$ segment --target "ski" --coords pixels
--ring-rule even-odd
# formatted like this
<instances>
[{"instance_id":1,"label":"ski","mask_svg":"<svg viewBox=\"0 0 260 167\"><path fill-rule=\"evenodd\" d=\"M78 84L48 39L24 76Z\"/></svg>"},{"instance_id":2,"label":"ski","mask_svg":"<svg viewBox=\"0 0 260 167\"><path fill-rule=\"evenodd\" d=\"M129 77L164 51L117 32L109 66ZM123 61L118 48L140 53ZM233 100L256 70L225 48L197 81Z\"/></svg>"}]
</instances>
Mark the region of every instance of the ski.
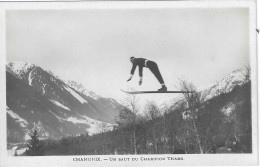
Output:
<instances>
[{"instance_id":1,"label":"ski","mask_svg":"<svg viewBox=\"0 0 260 167\"><path fill-rule=\"evenodd\" d=\"M161 91L163 92L157 91L126 91L121 89L121 91L129 94L144 94L159 93L196 93L193 91Z\"/></svg>"}]
</instances>

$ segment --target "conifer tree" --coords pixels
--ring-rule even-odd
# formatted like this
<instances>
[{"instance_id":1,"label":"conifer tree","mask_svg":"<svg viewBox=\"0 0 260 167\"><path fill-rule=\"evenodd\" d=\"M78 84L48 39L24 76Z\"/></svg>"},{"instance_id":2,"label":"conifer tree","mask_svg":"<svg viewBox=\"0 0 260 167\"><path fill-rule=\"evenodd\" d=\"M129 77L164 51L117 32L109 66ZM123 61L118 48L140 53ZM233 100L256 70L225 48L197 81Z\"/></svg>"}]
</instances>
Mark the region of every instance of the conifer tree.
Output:
<instances>
[{"instance_id":1,"label":"conifer tree","mask_svg":"<svg viewBox=\"0 0 260 167\"><path fill-rule=\"evenodd\" d=\"M39 136L37 130L34 130L33 134L30 136L31 138L28 142L27 147L28 145L28 150L26 151L26 155L33 156L39 156L43 155L42 141L39 138Z\"/></svg>"}]
</instances>

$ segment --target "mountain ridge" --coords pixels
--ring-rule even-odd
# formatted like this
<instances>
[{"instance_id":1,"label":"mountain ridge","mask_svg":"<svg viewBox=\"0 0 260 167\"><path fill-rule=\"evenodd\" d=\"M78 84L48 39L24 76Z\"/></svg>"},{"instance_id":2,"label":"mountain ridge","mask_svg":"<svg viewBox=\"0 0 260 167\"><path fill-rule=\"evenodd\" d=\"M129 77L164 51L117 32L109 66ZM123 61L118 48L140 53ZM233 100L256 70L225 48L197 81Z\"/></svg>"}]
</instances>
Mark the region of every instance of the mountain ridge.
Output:
<instances>
[{"instance_id":1,"label":"mountain ridge","mask_svg":"<svg viewBox=\"0 0 260 167\"><path fill-rule=\"evenodd\" d=\"M248 68L240 68L242 69L235 70L230 73L225 77L219 81L218 81L208 88L204 89L206 90L201 91L203 100L206 101L220 94L225 93L231 92L234 88L235 86L239 85L239 86L243 85L248 81L247 77L250 77L250 72Z\"/></svg>"},{"instance_id":2,"label":"mountain ridge","mask_svg":"<svg viewBox=\"0 0 260 167\"><path fill-rule=\"evenodd\" d=\"M52 74L52 72L43 69L38 66L29 63L11 62L6 65L7 107L7 117L8 139L9 142L23 142L28 138L29 132L33 129L38 128L41 132L43 137L51 137L58 138L67 135L71 135L85 133L93 134L98 133L101 131L112 130L115 125L114 117L118 114L118 112L123 106L114 100L107 100L110 98L105 98L97 95L93 92L89 93L90 97L86 95L87 89L82 86L83 93L78 90Z\"/></svg>"}]
</instances>

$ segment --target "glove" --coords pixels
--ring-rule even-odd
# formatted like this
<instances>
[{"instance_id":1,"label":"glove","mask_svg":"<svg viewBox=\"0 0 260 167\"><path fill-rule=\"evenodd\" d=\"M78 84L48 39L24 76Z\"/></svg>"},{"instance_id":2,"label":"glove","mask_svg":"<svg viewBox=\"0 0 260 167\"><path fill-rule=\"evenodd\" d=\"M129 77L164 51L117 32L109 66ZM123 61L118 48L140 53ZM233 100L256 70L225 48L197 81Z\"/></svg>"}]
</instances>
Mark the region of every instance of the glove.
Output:
<instances>
[{"instance_id":1,"label":"glove","mask_svg":"<svg viewBox=\"0 0 260 167\"><path fill-rule=\"evenodd\" d=\"M142 80L140 80L139 83L140 86L142 84Z\"/></svg>"},{"instance_id":2,"label":"glove","mask_svg":"<svg viewBox=\"0 0 260 167\"><path fill-rule=\"evenodd\" d=\"M131 80L132 78L131 76L127 81L127 82Z\"/></svg>"}]
</instances>

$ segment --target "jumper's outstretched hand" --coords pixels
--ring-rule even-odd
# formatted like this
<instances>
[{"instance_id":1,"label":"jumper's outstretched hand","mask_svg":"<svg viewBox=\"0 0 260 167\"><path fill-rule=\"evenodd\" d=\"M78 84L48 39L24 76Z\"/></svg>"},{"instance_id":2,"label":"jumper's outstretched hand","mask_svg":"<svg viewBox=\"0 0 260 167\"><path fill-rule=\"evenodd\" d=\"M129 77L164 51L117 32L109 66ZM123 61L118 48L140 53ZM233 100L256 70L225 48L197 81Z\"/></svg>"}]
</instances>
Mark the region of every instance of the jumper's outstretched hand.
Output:
<instances>
[{"instance_id":1,"label":"jumper's outstretched hand","mask_svg":"<svg viewBox=\"0 0 260 167\"><path fill-rule=\"evenodd\" d=\"M140 80L139 83L140 86L142 84L142 80Z\"/></svg>"}]
</instances>

